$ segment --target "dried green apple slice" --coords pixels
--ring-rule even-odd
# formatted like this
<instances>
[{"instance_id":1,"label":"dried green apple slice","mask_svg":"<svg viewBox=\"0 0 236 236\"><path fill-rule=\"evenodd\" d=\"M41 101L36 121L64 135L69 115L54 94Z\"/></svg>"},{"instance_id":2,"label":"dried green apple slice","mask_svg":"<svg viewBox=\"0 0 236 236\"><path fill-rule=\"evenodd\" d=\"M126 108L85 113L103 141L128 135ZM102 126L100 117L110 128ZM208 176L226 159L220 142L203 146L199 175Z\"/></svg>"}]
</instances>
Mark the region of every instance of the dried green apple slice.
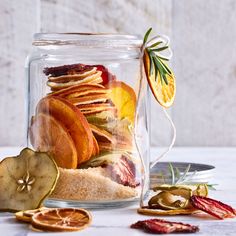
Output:
<instances>
[{"instance_id":1,"label":"dried green apple slice","mask_svg":"<svg viewBox=\"0 0 236 236\"><path fill-rule=\"evenodd\" d=\"M55 162L47 153L39 152L35 152L28 148L26 148L21 151L20 155L13 157L8 157L1 161L0 166L0 211L18 211L38 208L46 197L52 192L56 184L57 180L59 176L59 172Z\"/></svg>"}]
</instances>

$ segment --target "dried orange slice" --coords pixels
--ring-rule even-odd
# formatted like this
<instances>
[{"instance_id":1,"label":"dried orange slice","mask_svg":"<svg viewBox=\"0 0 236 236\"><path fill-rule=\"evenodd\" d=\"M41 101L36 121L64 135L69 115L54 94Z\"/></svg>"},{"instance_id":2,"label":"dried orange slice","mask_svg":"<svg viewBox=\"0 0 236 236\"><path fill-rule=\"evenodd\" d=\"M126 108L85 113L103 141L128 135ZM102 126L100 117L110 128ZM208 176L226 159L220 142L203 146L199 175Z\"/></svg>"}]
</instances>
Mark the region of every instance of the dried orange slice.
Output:
<instances>
[{"instance_id":1,"label":"dried orange slice","mask_svg":"<svg viewBox=\"0 0 236 236\"><path fill-rule=\"evenodd\" d=\"M31 222L31 217L27 216L26 217L23 213L25 212L24 211L20 211L15 213L15 218L19 221L29 223Z\"/></svg>"},{"instance_id":2,"label":"dried orange slice","mask_svg":"<svg viewBox=\"0 0 236 236\"><path fill-rule=\"evenodd\" d=\"M105 86L110 89L111 89L111 91L108 95L114 104L117 109L118 116L120 119L124 118L128 118L133 124L134 122L136 106L136 95L132 87L131 87L125 83L120 81L112 81Z\"/></svg>"},{"instance_id":3,"label":"dried orange slice","mask_svg":"<svg viewBox=\"0 0 236 236\"><path fill-rule=\"evenodd\" d=\"M77 107L72 104L65 99L58 97L49 96L44 98L39 101L37 108L37 113L42 113L51 115L57 120L65 126L72 138L74 142L77 151L78 163L79 164L88 160L89 160L92 155L93 147L93 135L88 123L84 116Z\"/></svg>"},{"instance_id":4,"label":"dried orange slice","mask_svg":"<svg viewBox=\"0 0 236 236\"><path fill-rule=\"evenodd\" d=\"M77 231L81 230L85 228L90 224L92 219L91 214L87 211L83 209L67 208L55 208L57 209L44 210L40 212L33 215L31 223L34 228L46 231L60 231Z\"/></svg>"},{"instance_id":5,"label":"dried orange slice","mask_svg":"<svg viewBox=\"0 0 236 236\"><path fill-rule=\"evenodd\" d=\"M48 152L53 158L59 167L66 168L77 168L77 152L73 141L69 133L66 129L63 124L50 115L40 113L35 116L32 122L30 129L30 135L31 143L34 148L39 151Z\"/></svg>"},{"instance_id":6,"label":"dried orange slice","mask_svg":"<svg viewBox=\"0 0 236 236\"><path fill-rule=\"evenodd\" d=\"M162 81L160 77L160 73L159 72L156 79L155 72L151 73L150 72L150 58L148 54L147 49L145 49L143 58L144 66L145 71L148 82L154 96L161 106L165 107L166 108L170 107L173 104L174 100L176 91L176 87L175 78L173 72L171 74L166 74L166 79L168 83L168 84ZM162 63L164 63L163 60Z\"/></svg>"}]
</instances>

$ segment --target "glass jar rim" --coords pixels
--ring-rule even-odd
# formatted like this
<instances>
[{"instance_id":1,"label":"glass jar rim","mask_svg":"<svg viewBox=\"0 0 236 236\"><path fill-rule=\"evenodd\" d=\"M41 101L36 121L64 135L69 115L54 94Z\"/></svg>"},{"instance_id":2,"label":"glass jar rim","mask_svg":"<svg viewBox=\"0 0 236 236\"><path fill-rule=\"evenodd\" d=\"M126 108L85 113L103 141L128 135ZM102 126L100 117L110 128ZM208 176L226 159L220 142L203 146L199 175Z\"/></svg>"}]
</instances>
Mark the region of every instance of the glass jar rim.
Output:
<instances>
[{"instance_id":1,"label":"glass jar rim","mask_svg":"<svg viewBox=\"0 0 236 236\"><path fill-rule=\"evenodd\" d=\"M74 45L78 46L97 47L106 47L111 48L115 47L122 48L126 47L131 48L140 48L142 45L142 40L138 35L120 34L97 33L36 33L35 35L34 33L34 38L33 45L36 46L44 46L53 45L57 46L62 45Z\"/></svg>"}]
</instances>

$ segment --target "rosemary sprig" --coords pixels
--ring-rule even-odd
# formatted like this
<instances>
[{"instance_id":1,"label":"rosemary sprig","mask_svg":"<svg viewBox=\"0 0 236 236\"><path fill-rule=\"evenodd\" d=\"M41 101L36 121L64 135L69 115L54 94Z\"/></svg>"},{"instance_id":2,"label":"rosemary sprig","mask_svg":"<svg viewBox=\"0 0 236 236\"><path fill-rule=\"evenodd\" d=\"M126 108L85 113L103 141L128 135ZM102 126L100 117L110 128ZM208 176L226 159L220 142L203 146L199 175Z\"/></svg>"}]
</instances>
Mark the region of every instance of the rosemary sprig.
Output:
<instances>
[{"instance_id":1,"label":"rosemary sprig","mask_svg":"<svg viewBox=\"0 0 236 236\"><path fill-rule=\"evenodd\" d=\"M168 61L169 59L165 57L160 55L159 53L169 48L169 45L159 46L164 43L161 39L158 41L154 43L149 46L148 43L148 39L152 30L152 28L149 28L144 37L143 41L143 45L145 46L147 54L148 54L150 62L150 66L149 73L151 76L154 72L155 74L155 81L157 81L159 75L160 80L161 84L166 83L164 84L168 85L168 82L167 75L172 76L172 73L166 62L163 61Z\"/></svg>"},{"instance_id":2,"label":"rosemary sprig","mask_svg":"<svg viewBox=\"0 0 236 236\"><path fill-rule=\"evenodd\" d=\"M192 180L195 175L196 175L197 171L195 171L190 175L188 175L191 168L191 164L189 164L186 168L182 174L178 168L173 166L171 162L170 164L169 162L168 167L171 178L171 185L177 185L184 184L188 185L199 184L206 184L210 190L216 190L215 186L217 186L217 184L210 184L207 182L193 182ZM164 182L164 184L166 183L165 178L162 172L161 175L161 176Z\"/></svg>"}]
</instances>

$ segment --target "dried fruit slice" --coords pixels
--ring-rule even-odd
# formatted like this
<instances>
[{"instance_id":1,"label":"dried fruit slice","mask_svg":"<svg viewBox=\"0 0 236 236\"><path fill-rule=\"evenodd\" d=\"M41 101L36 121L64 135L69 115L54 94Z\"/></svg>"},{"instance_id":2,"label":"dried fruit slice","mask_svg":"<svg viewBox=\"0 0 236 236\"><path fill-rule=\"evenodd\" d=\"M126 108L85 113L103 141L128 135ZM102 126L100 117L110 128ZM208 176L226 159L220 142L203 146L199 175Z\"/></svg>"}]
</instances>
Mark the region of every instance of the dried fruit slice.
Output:
<instances>
[{"instance_id":1,"label":"dried fruit slice","mask_svg":"<svg viewBox=\"0 0 236 236\"><path fill-rule=\"evenodd\" d=\"M39 113L34 118L31 125L30 130L30 137L31 143L35 150L49 153L51 157L55 160L58 166L64 168L77 168L77 152L73 141L70 135L62 123L58 121L50 115Z\"/></svg>"},{"instance_id":2,"label":"dried fruit slice","mask_svg":"<svg viewBox=\"0 0 236 236\"><path fill-rule=\"evenodd\" d=\"M191 198L191 202L193 206L197 209L201 210L219 219L232 218L236 217L236 214L234 209L230 206L221 202L210 198L199 196L193 195Z\"/></svg>"},{"instance_id":3,"label":"dried fruit slice","mask_svg":"<svg viewBox=\"0 0 236 236\"><path fill-rule=\"evenodd\" d=\"M148 202L149 208L154 209L160 209L169 210L182 209L187 207L189 203L189 198L186 198L172 194L171 193L166 191L163 191L159 193L151 198Z\"/></svg>"},{"instance_id":4,"label":"dried fruit slice","mask_svg":"<svg viewBox=\"0 0 236 236\"><path fill-rule=\"evenodd\" d=\"M105 66L101 65L92 65L94 66L98 69L97 70L102 72L102 75L101 76L103 80L102 84L105 85L111 81L117 80L116 79L116 77L108 71L108 70Z\"/></svg>"},{"instance_id":5,"label":"dried fruit slice","mask_svg":"<svg viewBox=\"0 0 236 236\"><path fill-rule=\"evenodd\" d=\"M123 151L132 152L133 150L133 146L129 144L125 143L119 143L119 142L115 144L109 143L111 142L106 142L98 141L98 144L101 151L114 151L112 150Z\"/></svg>"},{"instance_id":6,"label":"dried fruit slice","mask_svg":"<svg viewBox=\"0 0 236 236\"><path fill-rule=\"evenodd\" d=\"M54 82L69 82L71 80L75 81L76 80L81 80L93 74L95 74L97 69L95 67L79 72L75 73L75 72L69 74L57 76L56 77L54 76L49 76L48 79L49 81Z\"/></svg>"},{"instance_id":7,"label":"dried fruit slice","mask_svg":"<svg viewBox=\"0 0 236 236\"><path fill-rule=\"evenodd\" d=\"M103 86L99 84L93 84L83 83L78 85L67 87L69 88L61 89L61 90L50 93L49 96L55 96L66 97L70 95L71 94L78 92L83 93L81 92L92 91L96 91L98 90L100 92L107 91L107 89Z\"/></svg>"},{"instance_id":8,"label":"dried fruit slice","mask_svg":"<svg viewBox=\"0 0 236 236\"><path fill-rule=\"evenodd\" d=\"M136 95L133 89L128 85L123 82L117 81L112 81L105 86L110 89L112 90L109 94L111 100L116 107L118 111L118 116L120 119L124 118L128 118L133 124L134 122L136 107Z\"/></svg>"},{"instance_id":9,"label":"dried fruit slice","mask_svg":"<svg viewBox=\"0 0 236 236\"><path fill-rule=\"evenodd\" d=\"M90 124L89 125L97 140L98 141L104 141L109 142L113 144L117 143L116 142L112 134L111 134L103 129L101 129L94 125Z\"/></svg>"},{"instance_id":10,"label":"dried fruit slice","mask_svg":"<svg viewBox=\"0 0 236 236\"><path fill-rule=\"evenodd\" d=\"M56 82L48 81L47 84L52 89L55 91L55 90L59 90L64 88L68 88L68 87L84 83L94 83L92 82L96 81L96 83L101 83L103 81L101 77L102 72L99 71L86 77L82 79L77 79L79 78L75 75L67 75L66 78L66 82ZM76 77L76 81L75 79Z\"/></svg>"},{"instance_id":11,"label":"dried fruit slice","mask_svg":"<svg viewBox=\"0 0 236 236\"><path fill-rule=\"evenodd\" d=\"M15 216L17 220L29 223L31 222L31 219L34 214L39 212L45 209L48 209L44 207L42 207L37 209L31 210L20 211L15 213Z\"/></svg>"},{"instance_id":12,"label":"dried fruit slice","mask_svg":"<svg viewBox=\"0 0 236 236\"><path fill-rule=\"evenodd\" d=\"M53 231L57 232L68 231L78 231L88 227L91 222L92 218L90 213L87 211L83 209L69 208L55 208L57 209L52 209L44 210L40 212L33 215L31 224L34 228L46 231Z\"/></svg>"},{"instance_id":13,"label":"dried fruit slice","mask_svg":"<svg viewBox=\"0 0 236 236\"><path fill-rule=\"evenodd\" d=\"M108 95L104 94L89 94L89 95L81 97L77 97L71 98L68 100L73 104L77 106L78 105L89 104L100 103L104 103L109 99Z\"/></svg>"},{"instance_id":14,"label":"dried fruit slice","mask_svg":"<svg viewBox=\"0 0 236 236\"><path fill-rule=\"evenodd\" d=\"M151 209L147 207L143 208L140 208L136 211L140 214L154 216L160 216L177 215L188 215L193 214L199 212L199 210L194 209L196 208L179 209L169 210L155 209Z\"/></svg>"},{"instance_id":15,"label":"dried fruit slice","mask_svg":"<svg viewBox=\"0 0 236 236\"><path fill-rule=\"evenodd\" d=\"M191 224L186 224L179 222L174 222L158 219L149 219L147 220L139 221L134 224L133 224L129 227L137 229L142 229L147 232L152 233L159 234L178 233L194 233L199 231L199 230L198 226L190 225Z\"/></svg>"},{"instance_id":16,"label":"dried fruit slice","mask_svg":"<svg viewBox=\"0 0 236 236\"><path fill-rule=\"evenodd\" d=\"M19 221L29 223L31 222L31 217L27 216L26 216L22 213L25 211L19 211L15 213L15 218Z\"/></svg>"},{"instance_id":17,"label":"dried fruit slice","mask_svg":"<svg viewBox=\"0 0 236 236\"><path fill-rule=\"evenodd\" d=\"M118 183L119 183L125 186L133 187L133 188L138 186L139 184L136 180L136 169L134 163L126 157L127 156L122 155L117 162L110 164L109 163L106 167L111 178L112 179Z\"/></svg>"},{"instance_id":18,"label":"dried fruit slice","mask_svg":"<svg viewBox=\"0 0 236 236\"><path fill-rule=\"evenodd\" d=\"M55 162L50 156L46 153L35 152L28 148L24 148L21 152L19 156L5 158L0 164L0 209L3 211L18 211L38 208L46 197L51 194L56 184L57 180L59 176L59 172Z\"/></svg>"},{"instance_id":19,"label":"dried fruit slice","mask_svg":"<svg viewBox=\"0 0 236 236\"><path fill-rule=\"evenodd\" d=\"M148 82L154 96L161 106L168 108L169 107L173 104L175 96L176 91L176 87L175 78L173 72L171 75L167 74L166 75L166 80L168 81L168 85L167 83L161 81L160 77L160 73L159 72L157 77L156 79L155 73L150 74L150 59L148 54L146 50L145 49L143 58L145 71Z\"/></svg>"},{"instance_id":20,"label":"dried fruit slice","mask_svg":"<svg viewBox=\"0 0 236 236\"><path fill-rule=\"evenodd\" d=\"M93 151L93 156L95 156L99 154L99 147L96 139L93 135L93 142L94 146Z\"/></svg>"},{"instance_id":21,"label":"dried fruit slice","mask_svg":"<svg viewBox=\"0 0 236 236\"><path fill-rule=\"evenodd\" d=\"M37 107L37 113L43 113L52 115L56 119L62 123L67 129L73 140L77 151L78 163L79 164L86 161L90 159L93 149L93 135L88 123L86 119L82 113L72 104L66 100L62 98L50 96L45 98L41 99Z\"/></svg>"}]
</instances>

